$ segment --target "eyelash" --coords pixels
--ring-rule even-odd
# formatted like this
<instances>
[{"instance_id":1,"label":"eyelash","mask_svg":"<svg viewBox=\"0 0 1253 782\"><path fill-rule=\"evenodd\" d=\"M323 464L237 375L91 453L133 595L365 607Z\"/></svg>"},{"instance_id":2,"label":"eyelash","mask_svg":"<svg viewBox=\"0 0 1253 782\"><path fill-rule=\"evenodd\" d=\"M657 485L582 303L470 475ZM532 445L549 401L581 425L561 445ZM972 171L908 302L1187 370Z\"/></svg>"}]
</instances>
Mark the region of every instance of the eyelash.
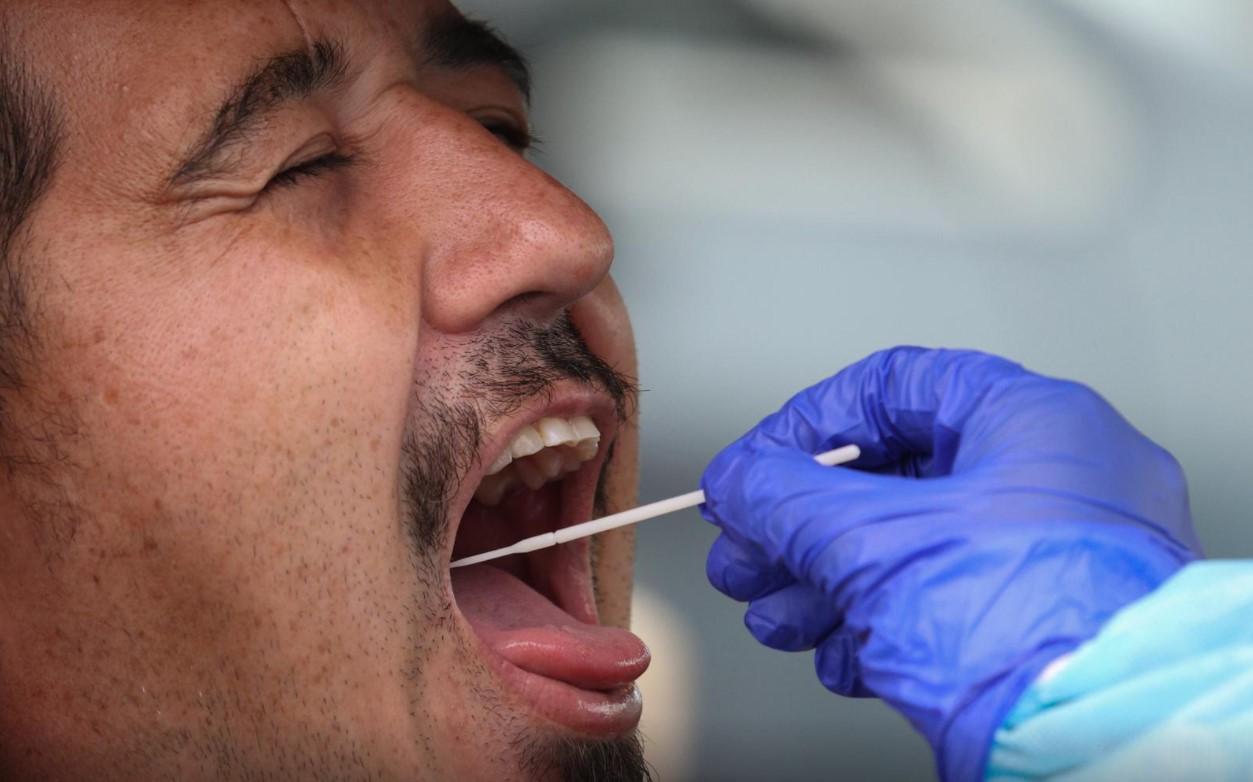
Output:
<instances>
[{"instance_id":1,"label":"eyelash","mask_svg":"<svg viewBox=\"0 0 1253 782\"><path fill-rule=\"evenodd\" d=\"M354 156L338 152L332 152L286 169L273 176L266 185L265 190L279 189L294 186L304 179L317 177L328 172L349 166L356 161Z\"/></svg>"},{"instance_id":2,"label":"eyelash","mask_svg":"<svg viewBox=\"0 0 1253 782\"><path fill-rule=\"evenodd\" d=\"M296 185L306 178L316 178L328 172L349 166L355 162L354 156L338 152L332 152L286 169L273 176L265 186L265 190L281 189ZM517 127L511 123L497 122L484 122L483 127L521 155L536 148L539 142L528 130Z\"/></svg>"},{"instance_id":3,"label":"eyelash","mask_svg":"<svg viewBox=\"0 0 1253 782\"><path fill-rule=\"evenodd\" d=\"M519 127L510 122L485 121L481 124L489 132L496 136L505 144L520 154L524 154L535 149L538 145L538 141L528 129Z\"/></svg>"}]
</instances>

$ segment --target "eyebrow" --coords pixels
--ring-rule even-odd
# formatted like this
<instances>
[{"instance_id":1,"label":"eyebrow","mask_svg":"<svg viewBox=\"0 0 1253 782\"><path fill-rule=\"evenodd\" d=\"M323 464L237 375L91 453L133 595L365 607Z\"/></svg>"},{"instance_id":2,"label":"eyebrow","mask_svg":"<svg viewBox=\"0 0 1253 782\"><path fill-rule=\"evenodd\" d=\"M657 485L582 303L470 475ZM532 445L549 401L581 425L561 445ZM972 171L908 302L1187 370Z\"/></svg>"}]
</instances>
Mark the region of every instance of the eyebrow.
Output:
<instances>
[{"instance_id":1,"label":"eyebrow","mask_svg":"<svg viewBox=\"0 0 1253 782\"><path fill-rule=\"evenodd\" d=\"M424 43L429 63L451 69L468 69L478 67L496 67L505 72L525 99L530 102L532 84L529 66L524 56L506 41L488 23L453 12L441 15L432 22L427 31Z\"/></svg>"},{"instance_id":2,"label":"eyebrow","mask_svg":"<svg viewBox=\"0 0 1253 782\"><path fill-rule=\"evenodd\" d=\"M285 104L305 99L320 91L334 87L342 81L347 66L342 47L331 41L318 41L311 47L285 53L272 57L237 84L218 108L211 126L179 165L171 183L178 185L211 176L221 171L225 157L238 146L270 115Z\"/></svg>"},{"instance_id":3,"label":"eyebrow","mask_svg":"<svg viewBox=\"0 0 1253 782\"><path fill-rule=\"evenodd\" d=\"M231 151L246 143L252 134L271 115L286 104L304 100L321 91L332 89L343 81L348 66L343 47L335 42L321 39L309 47L280 54L270 58L239 82L220 105L209 128L181 160L170 180L172 186L185 185L220 174L225 168ZM428 64L460 70L487 66L501 68L529 103L531 87L530 71L525 58L484 22L449 12L436 18L427 29L423 46Z\"/></svg>"}]
</instances>

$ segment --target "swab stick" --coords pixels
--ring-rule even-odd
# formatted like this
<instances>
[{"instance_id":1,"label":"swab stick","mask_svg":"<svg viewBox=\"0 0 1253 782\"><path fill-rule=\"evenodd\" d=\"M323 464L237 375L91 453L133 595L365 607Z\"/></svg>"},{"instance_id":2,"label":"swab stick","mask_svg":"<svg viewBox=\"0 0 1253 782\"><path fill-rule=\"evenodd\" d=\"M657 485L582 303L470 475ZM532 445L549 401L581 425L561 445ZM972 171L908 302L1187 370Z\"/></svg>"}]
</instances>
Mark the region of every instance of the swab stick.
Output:
<instances>
[{"instance_id":1,"label":"swab stick","mask_svg":"<svg viewBox=\"0 0 1253 782\"><path fill-rule=\"evenodd\" d=\"M510 546L471 556L453 562L450 567L455 568L479 564L511 555L530 552L554 546L622 527L636 524L649 519L697 506L705 501L705 492L698 490L590 521L524 539ZM860 449L853 444L827 452L814 457L819 464L831 467L851 462L860 457Z\"/></svg>"}]
</instances>

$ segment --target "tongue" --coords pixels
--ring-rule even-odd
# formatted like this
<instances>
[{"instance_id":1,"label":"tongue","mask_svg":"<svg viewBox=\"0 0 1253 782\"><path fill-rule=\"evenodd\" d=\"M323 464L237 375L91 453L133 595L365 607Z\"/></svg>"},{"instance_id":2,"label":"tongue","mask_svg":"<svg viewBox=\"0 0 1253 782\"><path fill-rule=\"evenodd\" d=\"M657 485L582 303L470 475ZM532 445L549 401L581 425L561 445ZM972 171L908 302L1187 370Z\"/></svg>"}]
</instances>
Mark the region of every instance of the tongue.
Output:
<instances>
[{"instance_id":1,"label":"tongue","mask_svg":"<svg viewBox=\"0 0 1253 782\"><path fill-rule=\"evenodd\" d=\"M649 652L641 640L624 630L579 622L515 576L491 565L481 565L452 570L454 596L461 611L484 642L497 654L512 664L531 673L562 681L582 689L609 690L626 685L640 676L649 664Z\"/></svg>"}]
</instances>

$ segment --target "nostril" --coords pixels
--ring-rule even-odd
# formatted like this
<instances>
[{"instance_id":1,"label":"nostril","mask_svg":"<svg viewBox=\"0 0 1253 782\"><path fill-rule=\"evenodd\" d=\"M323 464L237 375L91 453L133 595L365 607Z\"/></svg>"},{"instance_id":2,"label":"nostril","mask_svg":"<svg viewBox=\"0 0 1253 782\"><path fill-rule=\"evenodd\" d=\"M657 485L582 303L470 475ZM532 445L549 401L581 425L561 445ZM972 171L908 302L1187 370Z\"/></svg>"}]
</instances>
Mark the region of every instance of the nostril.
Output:
<instances>
[{"instance_id":1,"label":"nostril","mask_svg":"<svg viewBox=\"0 0 1253 782\"><path fill-rule=\"evenodd\" d=\"M549 293L538 291L531 291L516 295L507 300L499 307L499 311L531 320L542 322L550 319L555 312L559 312L563 305L556 297Z\"/></svg>"},{"instance_id":2,"label":"nostril","mask_svg":"<svg viewBox=\"0 0 1253 782\"><path fill-rule=\"evenodd\" d=\"M532 305L545 298L546 294L536 291L532 291L519 294L512 297L506 301L501 305L501 309L524 309Z\"/></svg>"}]
</instances>

